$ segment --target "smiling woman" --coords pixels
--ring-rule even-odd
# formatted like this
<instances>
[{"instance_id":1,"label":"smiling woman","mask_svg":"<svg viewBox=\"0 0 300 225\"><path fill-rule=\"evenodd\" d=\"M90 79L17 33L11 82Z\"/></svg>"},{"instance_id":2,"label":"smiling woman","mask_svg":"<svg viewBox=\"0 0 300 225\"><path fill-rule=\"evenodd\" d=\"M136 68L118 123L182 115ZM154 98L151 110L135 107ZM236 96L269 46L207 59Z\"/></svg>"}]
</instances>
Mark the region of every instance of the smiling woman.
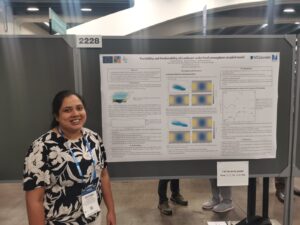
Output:
<instances>
[{"instance_id":1,"label":"smiling woman","mask_svg":"<svg viewBox=\"0 0 300 225\"><path fill-rule=\"evenodd\" d=\"M88 129L83 127L87 119L84 102L81 96L74 92L70 91L61 91L53 99L52 106L53 120L51 124L51 130L44 134L32 143L25 158L23 187L26 192L26 200L29 223L31 225L51 224L52 225L70 224L74 225L91 224L100 224L100 205L103 196L107 209L107 225L116 225L116 219L110 183L109 173L108 175L105 150L100 136L96 133Z\"/></svg>"},{"instance_id":2,"label":"smiling woman","mask_svg":"<svg viewBox=\"0 0 300 225\"><path fill-rule=\"evenodd\" d=\"M75 94L69 95L68 96L69 92L62 92L57 95L53 102L53 111L54 119L53 117L54 122L52 124L52 128L55 132L59 133L63 132L66 138L70 139L70 140L79 138L81 135L81 130L86 121L86 113L84 103L82 99L79 95ZM62 102L60 105L56 104L56 102Z\"/></svg>"}]
</instances>

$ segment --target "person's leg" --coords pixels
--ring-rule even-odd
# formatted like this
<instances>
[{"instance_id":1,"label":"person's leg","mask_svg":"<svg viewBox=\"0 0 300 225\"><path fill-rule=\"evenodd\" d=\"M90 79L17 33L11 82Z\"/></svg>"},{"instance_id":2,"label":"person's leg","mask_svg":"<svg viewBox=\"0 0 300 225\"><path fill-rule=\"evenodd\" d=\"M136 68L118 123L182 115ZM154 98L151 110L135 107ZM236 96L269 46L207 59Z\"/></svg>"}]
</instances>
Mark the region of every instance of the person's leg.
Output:
<instances>
[{"instance_id":1,"label":"person's leg","mask_svg":"<svg viewBox=\"0 0 300 225\"><path fill-rule=\"evenodd\" d=\"M232 192L231 187L223 186L225 187L219 187L220 190L220 194L222 198L222 202L228 203L232 203Z\"/></svg>"},{"instance_id":2,"label":"person's leg","mask_svg":"<svg viewBox=\"0 0 300 225\"><path fill-rule=\"evenodd\" d=\"M172 196L176 196L180 194L179 179L174 179L170 180L170 187L172 195Z\"/></svg>"},{"instance_id":3,"label":"person's leg","mask_svg":"<svg viewBox=\"0 0 300 225\"><path fill-rule=\"evenodd\" d=\"M217 188L217 179L210 179L211 189L212 195L212 199L216 202L220 202L220 190L218 186Z\"/></svg>"},{"instance_id":4,"label":"person's leg","mask_svg":"<svg viewBox=\"0 0 300 225\"><path fill-rule=\"evenodd\" d=\"M218 187L217 186L217 180L215 179L209 179L211 187L212 197L211 199L204 203L203 202L202 208L205 209L209 210L213 208L215 206L220 203L220 191Z\"/></svg>"},{"instance_id":5,"label":"person's leg","mask_svg":"<svg viewBox=\"0 0 300 225\"><path fill-rule=\"evenodd\" d=\"M167 192L167 187L169 180L159 180L158 188L159 202L158 207L161 213L165 215L172 215L172 210L169 205L168 203Z\"/></svg>"},{"instance_id":6,"label":"person's leg","mask_svg":"<svg viewBox=\"0 0 300 225\"><path fill-rule=\"evenodd\" d=\"M278 199L280 202L284 202L285 196L285 179L282 177L275 177L275 186L276 192L275 194Z\"/></svg>"},{"instance_id":7,"label":"person's leg","mask_svg":"<svg viewBox=\"0 0 300 225\"><path fill-rule=\"evenodd\" d=\"M277 190L282 191L284 192L285 188L285 179L282 177L275 177L275 184L276 192Z\"/></svg>"},{"instance_id":8,"label":"person's leg","mask_svg":"<svg viewBox=\"0 0 300 225\"><path fill-rule=\"evenodd\" d=\"M158 189L159 200L159 204L164 203L162 202L168 201L167 194L167 187L169 180L159 180Z\"/></svg>"},{"instance_id":9,"label":"person's leg","mask_svg":"<svg viewBox=\"0 0 300 225\"><path fill-rule=\"evenodd\" d=\"M299 178L294 178L294 194L300 196L300 189L298 184L299 182Z\"/></svg>"},{"instance_id":10,"label":"person's leg","mask_svg":"<svg viewBox=\"0 0 300 225\"><path fill-rule=\"evenodd\" d=\"M213 211L217 213L226 212L232 210L234 208L232 202L232 197L231 187L227 187L228 186L224 187L219 187L220 194L221 198L221 202L217 205L213 207Z\"/></svg>"},{"instance_id":11,"label":"person's leg","mask_svg":"<svg viewBox=\"0 0 300 225\"><path fill-rule=\"evenodd\" d=\"M171 199L172 202L179 205L186 206L188 205L188 201L186 201L180 193L179 180L180 179L172 179L170 182L170 186L172 194L170 199Z\"/></svg>"}]
</instances>

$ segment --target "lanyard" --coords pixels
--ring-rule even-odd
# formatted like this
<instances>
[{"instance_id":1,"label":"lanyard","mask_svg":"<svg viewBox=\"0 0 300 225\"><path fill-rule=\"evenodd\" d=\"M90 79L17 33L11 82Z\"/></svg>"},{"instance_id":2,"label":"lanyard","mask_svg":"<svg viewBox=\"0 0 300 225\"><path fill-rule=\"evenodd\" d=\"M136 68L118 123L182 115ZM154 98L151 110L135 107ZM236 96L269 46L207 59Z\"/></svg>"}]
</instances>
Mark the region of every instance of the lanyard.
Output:
<instances>
[{"instance_id":1,"label":"lanyard","mask_svg":"<svg viewBox=\"0 0 300 225\"><path fill-rule=\"evenodd\" d=\"M94 169L93 172L93 180L96 179L96 163L92 155L92 150L90 146L90 142L88 141L86 135L83 140L84 145L91 157ZM83 179L83 175L82 171L80 167L80 163L79 162L75 156L75 155L71 147L71 145L69 142L67 147L68 149L68 150L71 154L74 161L76 165L76 167L81 178L81 183L84 183ZM64 139L64 135L61 129L59 128L58 127L58 131Z\"/></svg>"}]
</instances>

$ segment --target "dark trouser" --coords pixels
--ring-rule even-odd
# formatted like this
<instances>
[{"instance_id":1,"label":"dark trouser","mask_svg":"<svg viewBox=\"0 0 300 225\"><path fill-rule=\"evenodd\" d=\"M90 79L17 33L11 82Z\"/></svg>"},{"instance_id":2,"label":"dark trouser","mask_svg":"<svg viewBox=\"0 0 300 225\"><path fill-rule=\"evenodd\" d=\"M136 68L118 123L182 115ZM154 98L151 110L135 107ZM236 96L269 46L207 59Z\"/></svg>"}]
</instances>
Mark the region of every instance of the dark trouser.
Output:
<instances>
[{"instance_id":1,"label":"dark trouser","mask_svg":"<svg viewBox=\"0 0 300 225\"><path fill-rule=\"evenodd\" d=\"M169 181L170 181L170 187L172 194L172 196L175 196L179 194L180 193L179 186L179 179L172 179L170 180L159 180L158 190L159 200L159 204L164 203L162 202L168 201L167 194L167 186Z\"/></svg>"},{"instance_id":2,"label":"dark trouser","mask_svg":"<svg viewBox=\"0 0 300 225\"><path fill-rule=\"evenodd\" d=\"M285 178L281 177L275 177L275 185L276 191L283 192L284 194L285 190Z\"/></svg>"}]
</instances>

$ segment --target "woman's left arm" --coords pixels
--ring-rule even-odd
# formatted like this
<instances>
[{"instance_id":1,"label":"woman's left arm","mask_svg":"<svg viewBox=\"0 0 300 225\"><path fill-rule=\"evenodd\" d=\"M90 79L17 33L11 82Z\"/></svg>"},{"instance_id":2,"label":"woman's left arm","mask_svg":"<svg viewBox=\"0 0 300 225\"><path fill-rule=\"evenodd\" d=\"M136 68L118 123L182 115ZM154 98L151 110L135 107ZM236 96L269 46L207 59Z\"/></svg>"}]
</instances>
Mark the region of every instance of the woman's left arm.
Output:
<instances>
[{"instance_id":1,"label":"woman's left arm","mask_svg":"<svg viewBox=\"0 0 300 225\"><path fill-rule=\"evenodd\" d=\"M107 168L104 168L101 173L101 177L102 189L103 196L107 209L107 225L116 225L116 216L115 211L113 198L111 188L109 173L108 174Z\"/></svg>"}]
</instances>

